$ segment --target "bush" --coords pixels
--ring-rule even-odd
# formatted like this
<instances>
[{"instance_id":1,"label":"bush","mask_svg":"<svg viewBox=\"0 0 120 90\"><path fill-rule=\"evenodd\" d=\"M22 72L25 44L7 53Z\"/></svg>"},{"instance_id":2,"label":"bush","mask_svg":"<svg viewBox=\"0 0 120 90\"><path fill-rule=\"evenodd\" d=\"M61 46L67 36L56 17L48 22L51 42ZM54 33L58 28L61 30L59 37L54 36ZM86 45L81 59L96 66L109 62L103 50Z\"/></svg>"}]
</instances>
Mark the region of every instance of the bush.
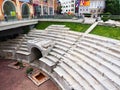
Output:
<instances>
[{"instance_id":1,"label":"bush","mask_svg":"<svg viewBox=\"0 0 120 90\"><path fill-rule=\"evenodd\" d=\"M26 73L27 74L31 74L33 72L33 68L29 67L31 68L27 68Z\"/></svg>"},{"instance_id":2,"label":"bush","mask_svg":"<svg viewBox=\"0 0 120 90\"><path fill-rule=\"evenodd\" d=\"M101 14L102 16L102 18L101 18L104 22L109 20L110 19L110 15L112 15L108 12L106 13Z\"/></svg>"},{"instance_id":3,"label":"bush","mask_svg":"<svg viewBox=\"0 0 120 90\"><path fill-rule=\"evenodd\" d=\"M25 67L23 66L23 62L21 61L18 62L20 67L21 68Z\"/></svg>"},{"instance_id":4,"label":"bush","mask_svg":"<svg viewBox=\"0 0 120 90\"><path fill-rule=\"evenodd\" d=\"M101 18L104 22L109 20L110 18L108 16L104 16Z\"/></svg>"}]
</instances>

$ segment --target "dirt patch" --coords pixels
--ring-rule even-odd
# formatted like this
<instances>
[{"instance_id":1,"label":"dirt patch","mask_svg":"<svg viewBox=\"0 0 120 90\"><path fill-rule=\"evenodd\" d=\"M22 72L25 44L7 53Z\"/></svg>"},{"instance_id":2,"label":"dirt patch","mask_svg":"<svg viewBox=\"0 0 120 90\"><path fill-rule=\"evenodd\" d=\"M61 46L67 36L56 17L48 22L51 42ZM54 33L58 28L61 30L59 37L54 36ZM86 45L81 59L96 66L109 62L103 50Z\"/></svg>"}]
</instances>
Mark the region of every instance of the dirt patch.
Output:
<instances>
[{"instance_id":1,"label":"dirt patch","mask_svg":"<svg viewBox=\"0 0 120 90\"><path fill-rule=\"evenodd\" d=\"M18 69L18 70L10 68L7 66L8 64L14 62L11 60L0 60L0 90L59 90L58 88L50 79L46 81L46 82L39 86L39 87L34 84L27 76L26 73L26 69L29 67L25 67L22 69ZM37 68L33 67L34 69L34 70L36 69L37 71Z\"/></svg>"}]
</instances>

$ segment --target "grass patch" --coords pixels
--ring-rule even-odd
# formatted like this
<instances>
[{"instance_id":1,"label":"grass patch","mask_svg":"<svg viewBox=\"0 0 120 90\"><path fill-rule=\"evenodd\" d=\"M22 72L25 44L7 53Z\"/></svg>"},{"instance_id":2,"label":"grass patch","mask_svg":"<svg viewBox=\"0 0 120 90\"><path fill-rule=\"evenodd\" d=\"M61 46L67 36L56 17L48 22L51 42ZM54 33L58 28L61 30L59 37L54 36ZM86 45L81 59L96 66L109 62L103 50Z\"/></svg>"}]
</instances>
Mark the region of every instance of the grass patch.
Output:
<instances>
[{"instance_id":1,"label":"grass patch","mask_svg":"<svg viewBox=\"0 0 120 90\"><path fill-rule=\"evenodd\" d=\"M90 33L93 34L94 34L107 37L115 39L120 40L120 27L116 27L104 26L96 26L96 28Z\"/></svg>"},{"instance_id":2,"label":"grass patch","mask_svg":"<svg viewBox=\"0 0 120 90\"><path fill-rule=\"evenodd\" d=\"M47 21L49 22L43 21L41 22L39 22L36 26L37 29L42 29L43 30L48 27L48 26L53 24L58 25L66 25L66 27L69 27L72 31L83 32L84 32L91 26L87 24L83 24L71 22L53 22ZM120 40L120 27L116 27L104 26L96 26L95 29L90 33L93 34L94 34L102 36L111 38L115 39Z\"/></svg>"},{"instance_id":3,"label":"grass patch","mask_svg":"<svg viewBox=\"0 0 120 90\"><path fill-rule=\"evenodd\" d=\"M85 32L90 26L91 25L77 23L73 22L47 22L43 21L45 22L39 22L36 26L37 29L44 29L48 27L48 26L53 24L58 25L66 25L66 27L68 27L73 31L81 32Z\"/></svg>"}]
</instances>

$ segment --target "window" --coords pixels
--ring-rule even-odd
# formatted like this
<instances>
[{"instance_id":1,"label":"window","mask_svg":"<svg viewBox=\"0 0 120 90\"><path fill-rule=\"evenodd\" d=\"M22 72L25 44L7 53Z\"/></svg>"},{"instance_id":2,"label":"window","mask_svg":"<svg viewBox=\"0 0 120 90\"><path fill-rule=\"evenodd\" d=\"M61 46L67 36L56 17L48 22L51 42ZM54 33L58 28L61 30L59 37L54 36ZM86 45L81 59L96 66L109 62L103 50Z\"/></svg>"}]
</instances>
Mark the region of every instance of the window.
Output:
<instances>
[{"instance_id":1,"label":"window","mask_svg":"<svg viewBox=\"0 0 120 90\"><path fill-rule=\"evenodd\" d=\"M74 4L72 4L71 7L74 7Z\"/></svg>"},{"instance_id":2,"label":"window","mask_svg":"<svg viewBox=\"0 0 120 90\"><path fill-rule=\"evenodd\" d=\"M47 3L49 1L47 0L43 0L43 2Z\"/></svg>"},{"instance_id":3,"label":"window","mask_svg":"<svg viewBox=\"0 0 120 90\"><path fill-rule=\"evenodd\" d=\"M74 11L74 9L71 9L71 11Z\"/></svg>"}]
</instances>

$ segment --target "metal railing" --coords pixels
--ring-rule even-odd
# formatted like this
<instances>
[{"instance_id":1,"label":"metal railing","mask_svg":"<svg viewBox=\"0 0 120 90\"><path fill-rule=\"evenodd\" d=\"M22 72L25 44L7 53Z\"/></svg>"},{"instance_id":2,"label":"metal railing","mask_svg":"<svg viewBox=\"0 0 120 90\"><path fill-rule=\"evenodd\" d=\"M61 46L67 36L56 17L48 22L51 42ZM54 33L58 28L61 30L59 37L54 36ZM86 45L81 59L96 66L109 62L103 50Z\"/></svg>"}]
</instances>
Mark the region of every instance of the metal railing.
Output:
<instances>
[{"instance_id":1,"label":"metal railing","mask_svg":"<svg viewBox=\"0 0 120 90\"><path fill-rule=\"evenodd\" d=\"M85 18L83 16L79 16L75 15L77 16L73 15L42 15L31 17L28 15L23 15L22 18L22 20L37 19L74 19L72 18L78 19ZM108 19L119 20L120 22L120 15L105 15L101 15L101 17L107 17L107 16L110 18ZM17 21L18 20L17 16L7 16L7 21ZM5 21L4 19L3 21Z\"/></svg>"},{"instance_id":2,"label":"metal railing","mask_svg":"<svg viewBox=\"0 0 120 90\"><path fill-rule=\"evenodd\" d=\"M110 18L114 20L119 20L120 22L120 15L110 15Z\"/></svg>"},{"instance_id":3,"label":"metal railing","mask_svg":"<svg viewBox=\"0 0 120 90\"><path fill-rule=\"evenodd\" d=\"M50 18L55 19L71 19L75 18L79 19L80 18L84 18L82 16L78 16L68 15L40 15L42 16L38 16L37 18L42 19L46 19Z\"/></svg>"}]
</instances>

